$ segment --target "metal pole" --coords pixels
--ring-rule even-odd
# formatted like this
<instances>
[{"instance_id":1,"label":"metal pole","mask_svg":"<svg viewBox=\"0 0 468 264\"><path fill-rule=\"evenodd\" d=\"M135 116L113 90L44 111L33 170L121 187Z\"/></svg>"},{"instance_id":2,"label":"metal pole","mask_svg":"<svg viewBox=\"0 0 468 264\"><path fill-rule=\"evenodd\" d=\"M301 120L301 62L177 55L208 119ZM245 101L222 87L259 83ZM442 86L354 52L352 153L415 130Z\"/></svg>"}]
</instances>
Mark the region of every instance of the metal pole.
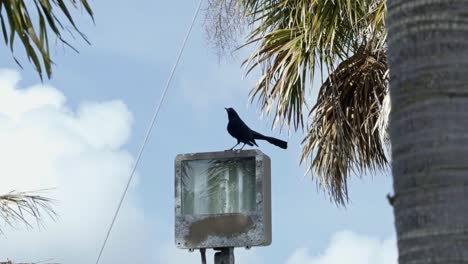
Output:
<instances>
[{"instance_id":1,"label":"metal pole","mask_svg":"<svg viewBox=\"0 0 468 264\"><path fill-rule=\"evenodd\" d=\"M202 248L200 249L201 257L202 264L207 264L206 259L206 249L204 248Z\"/></svg>"},{"instance_id":2,"label":"metal pole","mask_svg":"<svg viewBox=\"0 0 468 264\"><path fill-rule=\"evenodd\" d=\"M233 264L235 263L234 252L234 248L232 247L225 247L221 248L216 248L213 250L219 251L221 252L216 252L214 258L214 264Z\"/></svg>"}]
</instances>

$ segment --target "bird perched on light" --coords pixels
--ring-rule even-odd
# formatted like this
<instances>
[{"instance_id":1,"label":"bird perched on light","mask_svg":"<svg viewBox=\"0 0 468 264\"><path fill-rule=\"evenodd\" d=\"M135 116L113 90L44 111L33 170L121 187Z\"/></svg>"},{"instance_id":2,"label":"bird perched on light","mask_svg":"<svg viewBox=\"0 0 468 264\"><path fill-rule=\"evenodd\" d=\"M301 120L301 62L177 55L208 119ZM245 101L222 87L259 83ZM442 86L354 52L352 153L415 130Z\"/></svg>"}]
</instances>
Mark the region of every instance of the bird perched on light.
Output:
<instances>
[{"instance_id":1,"label":"bird perched on light","mask_svg":"<svg viewBox=\"0 0 468 264\"><path fill-rule=\"evenodd\" d=\"M261 140L265 140L270 143L283 149L287 149L287 142L273 137L269 137L261 134L249 128L241 119L237 113L233 108L224 108L227 112L229 121L227 126L227 130L229 134L233 137L237 139L237 144L233 146L230 150L234 149L238 145L241 143L245 144L239 149L243 149L246 144L250 146L258 146L255 139Z\"/></svg>"}]
</instances>

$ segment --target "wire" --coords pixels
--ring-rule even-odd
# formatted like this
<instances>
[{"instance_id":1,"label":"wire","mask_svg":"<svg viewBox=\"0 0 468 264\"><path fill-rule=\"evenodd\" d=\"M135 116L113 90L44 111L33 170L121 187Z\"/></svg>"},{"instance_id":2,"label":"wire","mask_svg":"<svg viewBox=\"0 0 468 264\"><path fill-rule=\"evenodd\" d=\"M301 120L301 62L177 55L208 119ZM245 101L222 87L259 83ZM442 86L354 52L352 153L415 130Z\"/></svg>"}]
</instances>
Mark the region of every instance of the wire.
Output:
<instances>
[{"instance_id":1,"label":"wire","mask_svg":"<svg viewBox=\"0 0 468 264\"><path fill-rule=\"evenodd\" d=\"M186 45L186 43L189 37L201 7L203 0L200 0L192 20L188 31L183 41L182 45L180 49L175 63L171 71L162 95L158 104L154 111L153 115L142 144L138 153L137 158L135 162L129 177L128 181L120 199L119 203L107 232L105 239L103 243L96 261L96 264L98 264L100 260L113 227L123 202L140 160L154 125L162 104L166 96L168 89L173 78L174 74Z\"/></svg>"}]
</instances>

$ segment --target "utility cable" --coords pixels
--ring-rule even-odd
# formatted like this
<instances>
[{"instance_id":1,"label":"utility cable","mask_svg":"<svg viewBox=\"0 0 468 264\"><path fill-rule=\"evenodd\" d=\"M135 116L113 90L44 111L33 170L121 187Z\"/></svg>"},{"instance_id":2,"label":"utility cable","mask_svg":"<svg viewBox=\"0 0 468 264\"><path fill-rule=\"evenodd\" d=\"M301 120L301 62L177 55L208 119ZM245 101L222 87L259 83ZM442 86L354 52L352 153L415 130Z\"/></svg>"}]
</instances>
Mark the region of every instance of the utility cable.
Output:
<instances>
[{"instance_id":1,"label":"utility cable","mask_svg":"<svg viewBox=\"0 0 468 264\"><path fill-rule=\"evenodd\" d=\"M106 234L105 240L102 245L98 256L96 262L98 264L100 260L117 217L127 192L136 170L152 130L155 124L156 119L160 110L162 104L166 96L168 89L173 78L174 74L186 45L186 43L189 37L201 7L203 0L200 0L197 7L192 20L188 31L183 41L182 45L180 49L175 63L171 71L162 95L158 104L153 113L153 115L142 144L139 151L125 188L123 192L116 210L111 223Z\"/></svg>"}]
</instances>

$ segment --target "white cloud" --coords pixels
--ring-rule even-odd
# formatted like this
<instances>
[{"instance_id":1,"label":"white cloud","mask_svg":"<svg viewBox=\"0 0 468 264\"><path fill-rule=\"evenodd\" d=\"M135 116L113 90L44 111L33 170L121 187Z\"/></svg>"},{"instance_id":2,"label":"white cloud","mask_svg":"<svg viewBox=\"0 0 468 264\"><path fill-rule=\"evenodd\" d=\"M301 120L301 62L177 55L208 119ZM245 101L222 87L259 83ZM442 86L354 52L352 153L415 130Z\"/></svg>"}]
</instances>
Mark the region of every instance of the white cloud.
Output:
<instances>
[{"instance_id":1,"label":"white cloud","mask_svg":"<svg viewBox=\"0 0 468 264\"><path fill-rule=\"evenodd\" d=\"M71 264L94 263L108 226L132 166L133 158L123 147L129 137L132 120L132 116L125 104L119 101L111 101L98 103L90 102L81 104L76 111L67 107L65 96L56 88L45 85L37 85L21 89L17 87L20 76L16 71L0 70L0 173L1 177L0 194L14 190L27 191L54 187L55 189L44 194L58 200L54 207L59 215L57 222L46 220L45 229L26 230L23 226L15 230L6 226L1 226L5 234L0 235L0 261L8 258L17 261L36 261L53 258L55 262ZM102 259L102 263L148 263L150 251L145 249L153 247L148 225L134 195L130 191L120 213L107 247Z\"/></svg>"},{"instance_id":2,"label":"white cloud","mask_svg":"<svg viewBox=\"0 0 468 264\"><path fill-rule=\"evenodd\" d=\"M396 242L394 238L382 240L366 236L359 235L348 231L345 231L334 234L327 248L322 254L316 255L310 255L309 250L306 248L297 249L287 260L287 264L340 264L344 263L351 264L397 264L397 255Z\"/></svg>"}]
</instances>

